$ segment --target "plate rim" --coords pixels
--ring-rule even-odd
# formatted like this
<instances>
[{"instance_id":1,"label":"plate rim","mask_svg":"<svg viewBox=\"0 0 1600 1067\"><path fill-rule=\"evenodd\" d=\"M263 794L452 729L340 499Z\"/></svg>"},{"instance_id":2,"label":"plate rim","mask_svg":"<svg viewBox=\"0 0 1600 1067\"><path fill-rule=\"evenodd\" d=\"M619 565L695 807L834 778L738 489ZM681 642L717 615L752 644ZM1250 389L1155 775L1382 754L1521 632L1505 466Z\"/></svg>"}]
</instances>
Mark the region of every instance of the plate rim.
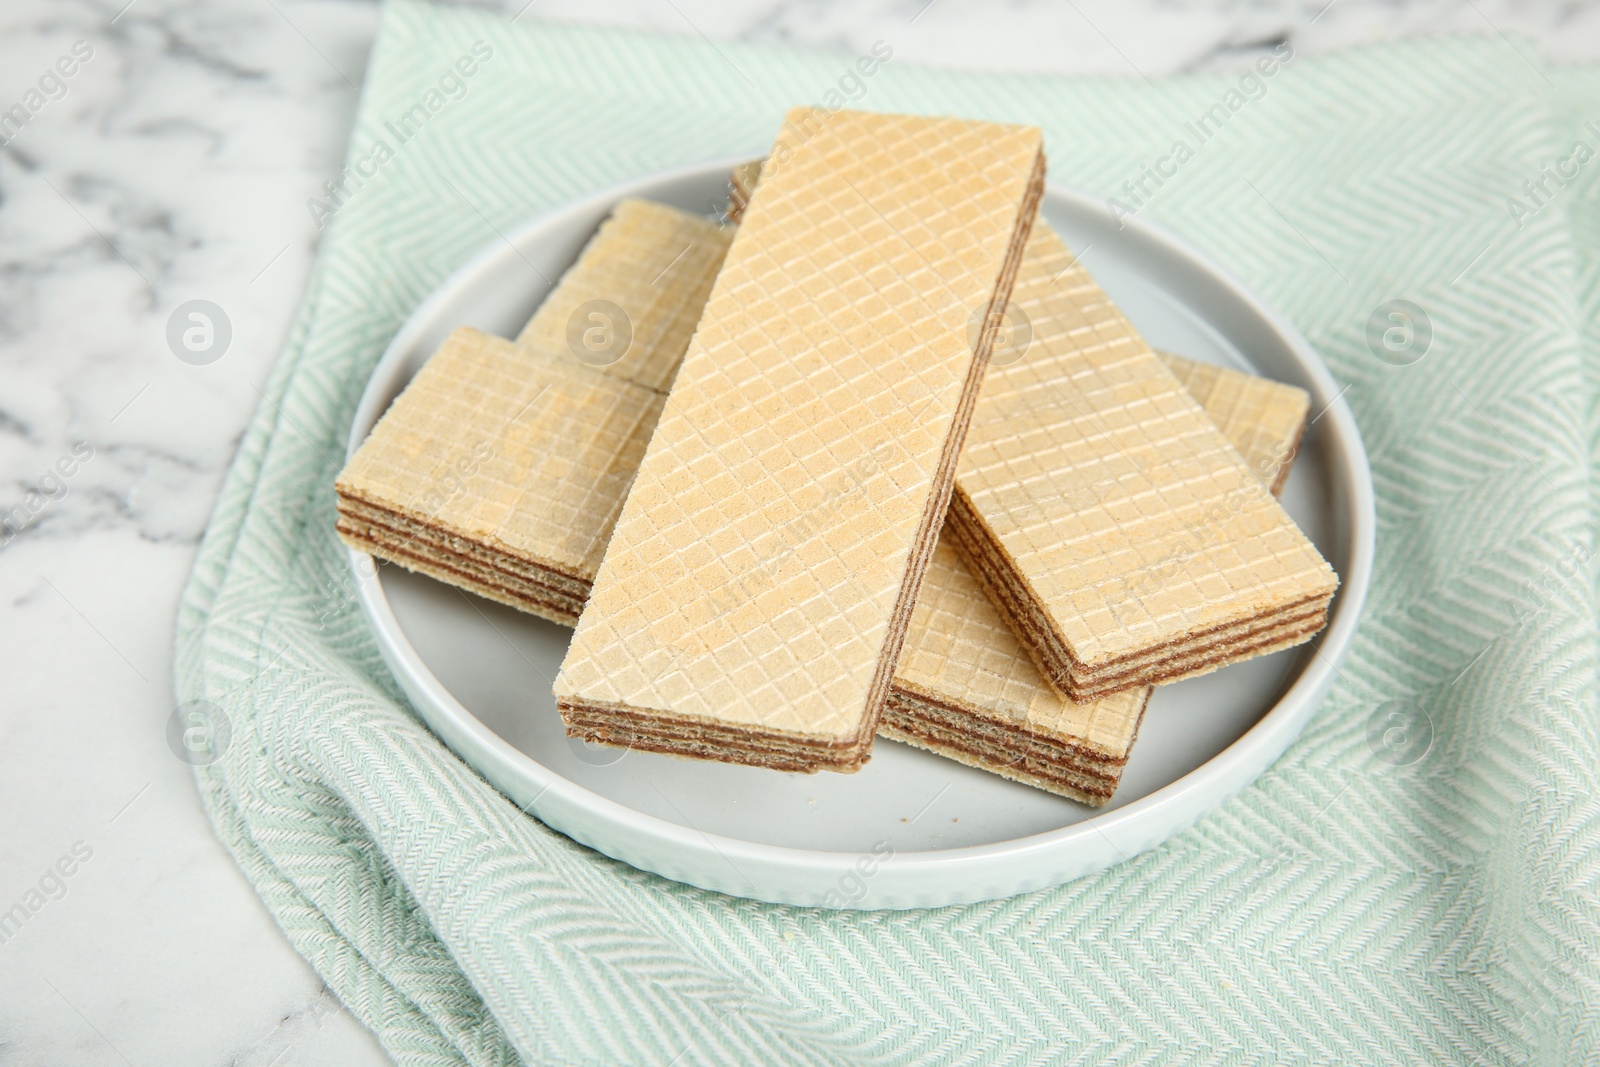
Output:
<instances>
[{"instance_id":1,"label":"plate rim","mask_svg":"<svg viewBox=\"0 0 1600 1067\"><path fill-rule=\"evenodd\" d=\"M1371 579L1375 548L1375 497L1367 455L1354 416L1324 361L1299 331L1225 267L1164 228L1138 216L1122 218L1120 228L1168 253L1175 261L1211 274L1285 343L1310 378L1308 388L1328 425L1325 447L1348 481L1347 573L1342 574L1327 628L1305 647L1313 654L1258 721L1211 759L1143 797L1104 813L1091 812L1069 825L998 842L893 853L894 882L915 881L959 867L983 868L999 859L1026 862L1099 836L1121 857L1062 877L1012 878L1007 888L958 887L899 903L872 893L861 901L830 905L808 894L742 892L716 876L689 877L637 859L637 848L543 817L538 805L582 809L629 833L645 835L682 854L731 864L729 854L769 870L819 873L835 878L860 853L791 847L701 831L622 804L573 781L521 751L482 722L444 687L412 646L388 602L371 555L344 545L358 597L383 657L425 723L452 752L522 810L569 837L641 869L729 895L793 905L877 909L934 906L997 898L1061 883L1125 861L1176 836L1255 781L1300 734L1324 698L1354 637ZM542 212L493 239L449 274L407 317L370 372L349 426L347 462L390 401L380 398L437 310L510 249L570 215L606 208L629 196L645 196L663 184L723 174L754 157L741 155L668 169L626 181ZM520 804L499 781L500 774L457 746L457 733L534 786L535 799ZM1044 195L1088 214L1110 217L1102 199L1050 182ZM1164 829L1153 834L1137 832L1165 816ZM1187 812L1180 810L1198 796L1204 800ZM1115 836L1121 836L1134 851L1117 847ZM1240 762L1256 768L1241 776Z\"/></svg>"}]
</instances>

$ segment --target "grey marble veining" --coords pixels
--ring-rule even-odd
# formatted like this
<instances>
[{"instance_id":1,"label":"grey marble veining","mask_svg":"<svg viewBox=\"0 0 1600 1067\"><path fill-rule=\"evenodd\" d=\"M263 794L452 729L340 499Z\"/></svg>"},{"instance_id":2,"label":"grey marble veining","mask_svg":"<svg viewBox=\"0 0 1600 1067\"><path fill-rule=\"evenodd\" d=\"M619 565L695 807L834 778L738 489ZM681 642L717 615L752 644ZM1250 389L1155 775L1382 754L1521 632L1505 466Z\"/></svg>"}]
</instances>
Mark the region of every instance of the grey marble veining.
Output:
<instances>
[{"instance_id":1,"label":"grey marble veining","mask_svg":"<svg viewBox=\"0 0 1600 1067\"><path fill-rule=\"evenodd\" d=\"M30 918L0 939L0 1063L379 1064L383 1054L289 947L207 826L187 768L169 752L163 732L173 704L169 660L175 604L227 464L283 341L307 277L318 235L304 204L338 168L377 19L377 6L356 0L10 0L0 8L0 112L22 103L29 117L20 130L0 125L0 525L1 674L7 694L0 704L0 912L24 901ZM966 68L1144 77L1241 66L1285 38L1304 54L1396 37L1445 32L1505 34L1507 49L1537 48L1554 60L1600 59L1600 12L1559 3L1171 2L891 0L506 0L505 18L573 20L858 51L892 37L903 60ZM198 365L175 358L166 323L179 304L199 298L225 309L233 339L221 359Z\"/></svg>"}]
</instances>

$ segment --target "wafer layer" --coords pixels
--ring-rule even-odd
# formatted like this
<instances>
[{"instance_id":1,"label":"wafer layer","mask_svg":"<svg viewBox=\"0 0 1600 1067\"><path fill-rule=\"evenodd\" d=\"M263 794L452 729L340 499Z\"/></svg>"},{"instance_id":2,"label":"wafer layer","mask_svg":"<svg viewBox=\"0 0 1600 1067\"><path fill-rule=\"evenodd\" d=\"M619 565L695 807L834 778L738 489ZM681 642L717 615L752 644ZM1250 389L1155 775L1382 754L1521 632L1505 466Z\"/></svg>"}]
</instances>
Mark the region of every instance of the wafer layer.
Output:
<instances>
[{"instance_id":1,"label":"wafer layer","mask_svg":"<svg viewBox=\"0 0 1600 1067\"><path fill-rule=\"evenodd\" d=\"M338 500L337 530L346 542L362 551L500 602L557 621L576 620L586 598L587 586L575 590L557 583L558 575L544 567L522 563L504 555L483 559L487 552L475 544L341 496Z\"/></svg>"},{"instance_id":2,"label":"wafer layer","mask_svg":"<svg viewBox=\"0 0 1600 1067\"><path fill-rule=\"evenodd\" d=\"M974 352L965 339L969 320L1007 299L1042 189L1043 163L1038 130L956 120L798 109L790 113L727 257L619 521L554 689L567 723L658 732L661 750L740 763L760 762L751 750L800 752L795 768L853 770L866 760L919 583L928 562L994 330L986 328Z\"/></svg>"},{"instance_id":3,"label":"wafer layer","mask_svg":"<svg viewBox=\"0 0 1600 1067\"><path fill-rule=\"evenodd\" d=\"M1231 628L1254 624L1288 640L1311 636L1302 619L1306 605L1326 606L1338 582L1332 571L1201 409L1048 227L1035 229L1012 302L1031 324L1032 342L1022 357L989 373L957 476L949 521L981 584L1026 644L1049 682L1074 699L1203 673L1268 646L1259 642L1228 644Z\"/></svg>"}]
</instances>

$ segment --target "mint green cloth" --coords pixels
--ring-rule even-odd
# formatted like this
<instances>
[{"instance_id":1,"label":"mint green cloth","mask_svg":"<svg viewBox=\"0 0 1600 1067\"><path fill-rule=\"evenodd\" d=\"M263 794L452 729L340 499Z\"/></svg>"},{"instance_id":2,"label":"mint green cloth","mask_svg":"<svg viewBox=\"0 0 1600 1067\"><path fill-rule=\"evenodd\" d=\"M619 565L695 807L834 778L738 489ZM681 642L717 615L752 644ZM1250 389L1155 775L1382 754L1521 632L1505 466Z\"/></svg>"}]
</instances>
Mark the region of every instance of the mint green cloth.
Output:
<instances>
[{"instance_id":1,"label":"mint green cloth","mask_svg":"<svg viewBox=\"0 0 1600 1067\"><path fill-rule=\"evenodd\" d=\"M1579 1064L1600 1048L1600 821L1593 518L1599 483L1600 159L1535 204L1524 191L1600 118L1600 74L1546 69L1497 37L1379 48L1327 59L1292 57L1252 83L1236 75L1158 82L987 76L925 70L892 58L867 79L859 107L986 116L1044 126L1054 181L1116 197L1225 262L1292 320L1327 358L1363 428L1379 495L1379 560L1363 626L1337 685L1297 745L1242 795L1169 844L1095 877L1005 901L910 913L832 913L763 905L669 883L590 852L520 813L441 746L405 706L347 589L331 494L354 404L379 353L417 302L501 229L617 181L714 157L763 152L786 105L826 99L856 57L565 27L394 0L387 8L349 150L364 185L316 210L330 219L302 313L230 473L181 608L175 679L182 698L214 701L232 721L231 744L197 779L217 829L296 946L397 1060L407 1063L808 1064L1084 1062ZM1432 347L1409 367L1376 358L1366 337L1372 311L1393 298L1414 301L1432 320ZM1399 699L1419 707L1433 744L1414 765L1394 766L1367 733L1380 706ZM493 52L454 88L439 81L480 40Z\"/></svg>"}]
</instances>

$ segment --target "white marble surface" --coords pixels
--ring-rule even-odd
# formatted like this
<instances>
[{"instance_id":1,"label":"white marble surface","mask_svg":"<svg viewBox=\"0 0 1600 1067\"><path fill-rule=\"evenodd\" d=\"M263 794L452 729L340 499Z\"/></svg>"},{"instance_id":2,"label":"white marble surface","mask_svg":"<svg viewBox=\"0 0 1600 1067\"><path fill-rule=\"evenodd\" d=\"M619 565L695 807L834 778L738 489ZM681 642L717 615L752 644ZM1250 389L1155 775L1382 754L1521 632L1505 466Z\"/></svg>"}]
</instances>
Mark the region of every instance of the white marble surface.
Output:
<instances>
[{"instance_id":1,"label":"white marble surface","mask_svg":"<svg viewBox=\"0 0 1600 1067\"><path fill-rule=\"evenodd\" d=\"M93 52L0 153L0 512L24 528L0 546L0 680L0 913L17 903L39 906L0 943L0 1064L358 1064L383 1062L383 1052L294 953L210 830L186 767L169 752L163 732L172 707L170 656L175 605L222 476L291 320L315 251L316 233L302 205L338 165L379 11L358 0L7 0L0 8L0 109L8 108L80 40ZM1321 1L1256 2L868 0L504 0L506 19L579 19L683 33L861 49L888 35L904 60L976 68L1145 76L1245 64L1261 44L1288 35L1302 54L1394 37L1445 32L1504 34L1556 60L1600 60L1600 10L1561 3ZM217 302L233 321L233 346L218 363L193 367L173 357L163 335L172 308L194 297ZM93 452L48 488L57 499L30 494L79 441Z\"/></svg>"}]
</instances>

